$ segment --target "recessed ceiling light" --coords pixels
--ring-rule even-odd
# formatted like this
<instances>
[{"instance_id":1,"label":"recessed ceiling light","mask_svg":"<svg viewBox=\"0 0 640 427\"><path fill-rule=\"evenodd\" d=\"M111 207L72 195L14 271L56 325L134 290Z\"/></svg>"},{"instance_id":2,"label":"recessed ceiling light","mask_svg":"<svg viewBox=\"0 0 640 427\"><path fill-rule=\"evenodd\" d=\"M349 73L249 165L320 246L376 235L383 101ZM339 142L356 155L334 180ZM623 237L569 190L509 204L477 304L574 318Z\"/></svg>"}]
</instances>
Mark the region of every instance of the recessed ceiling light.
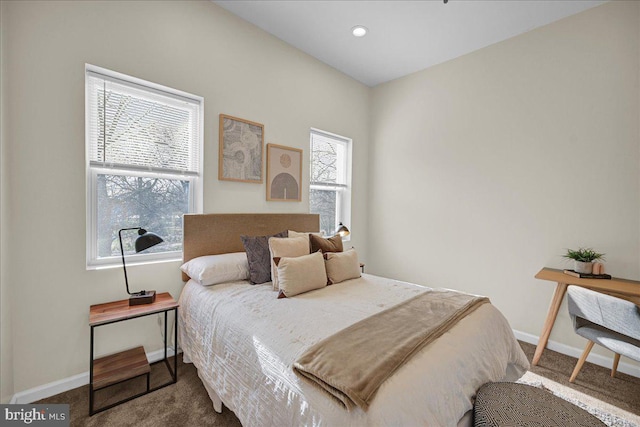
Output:
<instances>
[{"instance_id":1,"label":"recessed ceiling light","mask_svg":"<svg viewBox=\"0 0 640 427\"><path fill-rule=\"evenodd\" d=\"M352 34L356 37L362 37L366 35L368 31L366 27L362 26L356 26L352 28Z\"/></svg>"}]
</instances>

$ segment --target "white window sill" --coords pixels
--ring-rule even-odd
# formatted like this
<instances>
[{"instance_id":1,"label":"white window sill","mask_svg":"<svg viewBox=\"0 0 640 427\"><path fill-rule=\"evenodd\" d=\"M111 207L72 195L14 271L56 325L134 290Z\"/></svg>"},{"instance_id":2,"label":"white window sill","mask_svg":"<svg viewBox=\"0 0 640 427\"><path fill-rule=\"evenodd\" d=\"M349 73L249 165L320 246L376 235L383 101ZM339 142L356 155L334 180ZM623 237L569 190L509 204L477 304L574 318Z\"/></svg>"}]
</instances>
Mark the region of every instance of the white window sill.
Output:
<instances>
[{"instance_id":1,"label":"white window sill","mask_svg":"<svg viewBox=\"0 0 640 427\"><path fill-rule=\"evenodd\" d=\"M126 266L129 267L143 265L157 264L161 263L178 262L182 262L182 257L171 257L173 258L141 261L126 261ZM85 270L102 270L116 268L122 268L123 266L121 260L119 262L115 263L92 265L87 265Z\"/></svg>"}]
</instances>

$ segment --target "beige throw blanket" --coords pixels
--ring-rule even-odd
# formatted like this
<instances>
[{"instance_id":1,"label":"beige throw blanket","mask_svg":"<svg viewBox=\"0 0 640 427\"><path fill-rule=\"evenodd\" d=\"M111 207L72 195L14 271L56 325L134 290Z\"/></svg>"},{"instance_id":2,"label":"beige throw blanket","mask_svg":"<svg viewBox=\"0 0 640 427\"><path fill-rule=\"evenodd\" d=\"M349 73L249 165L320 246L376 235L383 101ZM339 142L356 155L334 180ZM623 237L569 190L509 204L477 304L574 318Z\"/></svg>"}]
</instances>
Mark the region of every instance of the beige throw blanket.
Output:
<instances>
[{"instance_id":1,"label":"beige throw blanket","mask_svg":"<svg viewBox=\"0 0 640 427\"><path fill-rule=\"evenodd\" d=\"M381 384L417 352L443 334L463 318L481 305L489 302L488 298L476 296L448 290L431 290L358 322L310 347L294 364L294 371L321 387L342 403L347 409L351 409L356 405L366 411Z\"/></svg>"}]
</instances>

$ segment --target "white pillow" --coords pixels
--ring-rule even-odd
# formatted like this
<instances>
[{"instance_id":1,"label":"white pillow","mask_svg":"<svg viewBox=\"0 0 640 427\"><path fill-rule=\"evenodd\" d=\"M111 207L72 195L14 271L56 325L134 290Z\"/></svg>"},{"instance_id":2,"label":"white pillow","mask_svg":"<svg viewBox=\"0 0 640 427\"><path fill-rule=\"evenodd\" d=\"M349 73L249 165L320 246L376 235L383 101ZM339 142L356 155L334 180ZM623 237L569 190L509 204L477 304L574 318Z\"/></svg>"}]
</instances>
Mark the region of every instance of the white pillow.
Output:
<instances>
[{"instance_id":1,"label":"white pillow","mask_svg":"<svg viewBox=\"0 0 640 427\"><path fill-rule=\"evenodd\" d=\"M273 289L277 291L279 289L278 278L278 272L275 264L272 258L279 257L296 257L309 254L310 252L308 237L284 238L271 237L268 242L269 246L271 263L271 274Z\"/></svg>"},{"instance_id":2,"label":"white pillow","mask_svg":"<svg viewBox=\"0 0 640 427\"><path fill-rule=\"evenodd\" d=\"M324 259L321 252L317 252L312 254L291 258L284 257L279 259L277 267L280 291L278 298L289 297L327 286L327 277L324 264Z\"/></svg>"},{"instance_id":3,"label":"white pillow","mask_svg":"<svg viewBox=\"0 0 640 427\"><path fill-rule=\"evenodd\" d=\"M192 279L205 286L240 280L248 280L250 276L247 257L245 252L232 253L197 257L183 264L180 269Z\"/></svg>"}]
</instances>

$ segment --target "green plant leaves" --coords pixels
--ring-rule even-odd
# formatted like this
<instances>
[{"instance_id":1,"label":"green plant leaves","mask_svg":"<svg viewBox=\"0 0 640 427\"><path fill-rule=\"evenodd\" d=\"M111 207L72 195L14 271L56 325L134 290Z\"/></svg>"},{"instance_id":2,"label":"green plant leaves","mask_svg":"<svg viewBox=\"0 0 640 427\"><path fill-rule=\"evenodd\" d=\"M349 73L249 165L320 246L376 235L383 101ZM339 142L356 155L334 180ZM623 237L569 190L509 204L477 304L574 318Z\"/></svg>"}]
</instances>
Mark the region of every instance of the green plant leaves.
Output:
<instances>
[{"instance_id":1,"label":"green plant leaves","mask_svg":"<svg viewBox=\"0 0 640 427\"><path fill-rule=\"evenodd\" d=\"M591 248L580 248L577 250L567 249L567 253L563 257L571 259L582 262L591 262L595 260L604 260L604 253L599 253L595 251Z\"/></svg>"}]
</instances>

